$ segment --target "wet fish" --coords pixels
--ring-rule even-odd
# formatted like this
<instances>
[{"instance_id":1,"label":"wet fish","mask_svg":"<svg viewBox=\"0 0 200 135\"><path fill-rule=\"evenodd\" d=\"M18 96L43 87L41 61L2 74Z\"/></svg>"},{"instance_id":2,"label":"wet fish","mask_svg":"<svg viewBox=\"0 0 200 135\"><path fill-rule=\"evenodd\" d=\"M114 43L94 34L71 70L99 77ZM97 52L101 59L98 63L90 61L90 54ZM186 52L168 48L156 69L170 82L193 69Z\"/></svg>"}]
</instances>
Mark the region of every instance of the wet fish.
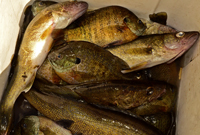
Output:
<instances>
[{"instance_id":1,"label":"wet fish","mask_svg":"<svg viewBox=\"0 0 200 135\"><path fill-rule=\"evenodd\" d=\"M179 32L175 29L169 26L161 24L154 22L144 19L140 18L140 19L146 26L147 27L143 33L142 36L154 34L158 34L171 33L175 33Z\"/></svg>"},{"instance_id":2,"label":"wet fish","mask_svg":"<svg viewBox=\"0 0 200 135\"><path fill-rule=\"evenodd\" d=\"M32 11L33 16L35 16L39 13L44 9L49 6L58 3L54 1L47 1L35 0L32 5L31 11Z\"/></svg>"},{"instance_id":3,"label":"wet fish","mask_svg":"<svg viewBox=\"0 0 200 135\"><path fill-rule=\"evenodd\" d=\"M51 83L36 79L34 82L33 87L42 92L43 93L52 93L59 96L66 97L70 98L81 99L81 98L78 94L73 91L72 91L71 87L73 86L69 85L71 86L67 85L58 85L60 86L52 84Z\"/></svg>"},{"instance_id":4,"label":"wet fish","mask_svg":"<svg viewBox=\"0 0 200 135\"><path fill-rule=\"evenodd\" d=\"M126 81L118 80L116 81L106 81L79 85L75 88L73 90L78 94L86 101L89 103L101 106L108 107L116 107L120 109L129 109L148 103L153 101L165 94L166 89L167 85L165 83L159 82L155 82L135 81Z\"/></svg>"},{"instance_id":5,"label":"wet fish","mask_svg":"<svg viewBox=\"0 0 200 135\"><path fill-rule=\"evenodd\" d=\"M55 72L50 63L48 60L49 59L46 59L38 70L36 75L36 79L37 78L41 80L44 80L45 82L45 80L53 84L59 85L63 85L68 84L60 78Z\"/></svg>"},{"instance_id":6,"label":"wet fish","mask_svg":"<svg viewBox=\"0 0 200 135\"><path fill-rule=\"evenodd\" d=\"M135 15L129 10L123 7L117 6L107 6L109 7L104 7L99 9L87 12L87 13L78 20L76 22L79 27L72 29L66 29L64 32L64 38L67 42L72 41L86 41L91 42L100 46L105 47L111 45L118 45L129 42L135 39L142 34L146 27L139 18Z\"/></svg>"},{"instance_id":7,"label":"wet fish","mask_svg":"<svg viewBox=\"0 0 200 135\"><path fill-rule=\"evenodd\" d=\"M149 115L142 116L146 122L147 122L161 130L164 134L165 135L170 135L168 134L170 131L170 129L174 120L174 117L172 113L157 113L159 114Z\"/></svg>"},{"instance_id":8,"label":"wet fish","mask_svg":"<svg viewBox=\"0 0 200 135\"><path fill-rule=\"evenodd\" d=\"M19 50L18 57L18 62L13 76L11 81L3 95L0 106L0 131L1 135L7 134L12 120L12 112L14 104L16 100L20 93L24 91L28 91L32 85L35 78L36 72L37 70L43 62L47 55L51 47L53 39L51 36L52 31L55 29L59 29L64 28L68 25L74 20L81 16L82 14L86 12L88 5L86 2L63 2L50 6L44 10L41 11L30 23L27 28L25 33Z\"/></svg>"},{"instance_id":9,"label":"wet fish","mask_svg":"<svg viewBox=\"0 0 200 135\"><path fill-rule=\"evenodd\" d=\"M161 135L162 133L152 126L149 125L145 123L145 122L130 116L107 110L103 110L90 106L89 105L82 102L78 102L73 100L66 99L50 95L44 95L32 90L27 93L23 94L31 104L39 111L46 116L54 120L68 119L74 121L74 122L69 128L69 130L71 130L73 134L76 133L81 133L84 135L115 135L113 134L122 135Z\"/></svg>"},{"instance_id":10,"label":"wet fish","mask_svg":"<svg viewBox=\"0 0 200 135\"><path fill-rule=\"evenodd\" d=\"M51 120L47 118L40 116L29 116L24 118L23 118L18 125L14 133L14 135L72 135L70 131L60 126Z\"/></svg>"},{"instance_id":11,"label":"wet fish","mask_svg":"<svg viewBox=\"0 0 200 135\"><path fill-rule=\"evenodd\" d=\"M65 81L69 83L70 84L76 84L84 82L94 81L107 80L114 80L125 79L127 80L129 78L125 78L121 72L122 69L129 69L128 65L122 60L117 57L116 57L106 50L92 43L81 41L77 42L70 42L68 45L61 48L52 52L48 55L48 60L49 60L57 75Z\"/></svg>"},{"instance_id":12,"label":"wet fish","mask_svg":"<svg viewBox=\"0 0 200 135\"><path fill-rule=\"evenodd\" d=\"M126 62L129 66L132 69L128 70L122 70L123 73L127 73L133 71L151 67L159 64L166 63L164 62L170 63L177 59L179 57L185 52L196 42L199 37L199 33L194 31L195 32L181 32L169 34L165 34L153 35L146 36L136 39L136 40L126 44L120 46L116 46L111 48L107 48L106 50L110 51L112 54L120 58Z\"/></svg>"},{"instance_id":13,"label":"wet fish","mask_svg":"<svg viewBox=\"0 0 200 135\"><path fill-rule=\"evenodd\" d=\"M150 20L154 22L160 23L161 24L166 25L167 21L167 13L165 12L157 12L159 13L154 13L149 15Z\"/></svg>"},{"instance_id":14,"label":"wet fish","mask_svg":"<svg viewBox=\"0 0 200 135\"><path fill-rule=\"evenodd\" d=\"M139 115L137 116L146 115L150 115L163 112L168 112L172 111L172 110L174 106L176 101L177 91L175 87L173 87L169 86L167 89L165 94L159 98L153 101L138 107L128 110L125 110L131 115Z\"/></svg>"}]
</instances>

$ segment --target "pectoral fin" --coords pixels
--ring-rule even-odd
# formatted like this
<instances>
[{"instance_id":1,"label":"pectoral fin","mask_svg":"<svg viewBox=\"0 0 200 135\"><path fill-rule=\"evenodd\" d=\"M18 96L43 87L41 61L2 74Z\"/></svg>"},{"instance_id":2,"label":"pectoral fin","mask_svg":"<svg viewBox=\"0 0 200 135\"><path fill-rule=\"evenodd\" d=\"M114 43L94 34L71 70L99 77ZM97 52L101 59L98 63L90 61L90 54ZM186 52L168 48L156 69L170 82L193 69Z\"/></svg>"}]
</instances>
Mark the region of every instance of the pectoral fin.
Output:
<instances>
[{"instance_id":1,"label":"pectoral fin","mask_svg":"<svg viewBox=\"0 0 200 135\"><path fill-rule=\"evenodd\" d=\"M36 73L32 74L32 75L29 80L25 88L24 87L24 91L25 93L29 91L31 88L33 84L35 79Z\"/></svg>"},{"instance_id":2,"label":"pectoral fin","mask_svg":"<svg viewBox=\"0 0 200 135\"><path fill-rule=\"evenodd\" d=\"M145 62L141 63L133 67L130 68L132 69L122 70L120 71L123 73L127 73L132 72L138 70L144 69L148 64L148 62Z\"/></svg>"}]
</instances>

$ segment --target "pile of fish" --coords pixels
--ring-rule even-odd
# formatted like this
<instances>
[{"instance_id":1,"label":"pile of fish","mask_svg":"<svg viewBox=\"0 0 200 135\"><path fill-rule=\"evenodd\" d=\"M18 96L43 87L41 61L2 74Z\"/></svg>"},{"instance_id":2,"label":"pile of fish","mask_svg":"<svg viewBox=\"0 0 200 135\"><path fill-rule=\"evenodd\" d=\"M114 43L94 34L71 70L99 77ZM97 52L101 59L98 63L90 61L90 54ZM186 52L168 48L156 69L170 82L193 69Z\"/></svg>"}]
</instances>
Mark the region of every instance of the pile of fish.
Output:
<instances>
[{"instance_id":1,"label":"pile of fish","mask_svg":"<svg viewBox=\"0 0 200 135\"><path fill-rule=\"evenodd\" d=\"M37 135L41 134L48 135L52 134L61 135L147 135L169 135L173 133L175 107L180 66L178 58L184 54L195 43L199 37L199 33L195 31L186 32L180 31L166 25L167 15L165 12L150 15L150 21L138 17L131 11L125 7L112 5L94 10L88 10L88 3L81 1L68 1L59 3L51 1L43 1L37 0L26 9L24 21L19 38L20 45L14 64L10 81L1 100L0 107L0 135L10 134L19 135Z\"/></svg>"}]
</instances>

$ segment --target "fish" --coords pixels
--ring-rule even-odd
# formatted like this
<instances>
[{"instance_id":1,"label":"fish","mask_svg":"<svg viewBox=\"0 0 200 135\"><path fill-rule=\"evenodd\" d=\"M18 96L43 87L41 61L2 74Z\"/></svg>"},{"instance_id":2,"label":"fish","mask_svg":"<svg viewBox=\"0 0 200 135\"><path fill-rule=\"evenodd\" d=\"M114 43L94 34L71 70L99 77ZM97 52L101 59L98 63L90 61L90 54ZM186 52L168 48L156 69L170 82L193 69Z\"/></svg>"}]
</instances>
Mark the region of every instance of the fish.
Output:
<instances>
[{"instance_id":1,"label":"fish","mask_svg":"<svg viewBox=\"0 0 200 135\"><path fill-rule=\"evenodd\" d=\"M161 24L166 25L167 21L167 13L165 12L157 12L159 13L154 13L149 15L150 20L154 22L160 23Z\"/></svg>"},{"instance_id":2,"label":"fish","mask_svg":"<svg viewBox=\"0 0 200 135\"><path fill-rule=\"evenodd\" d=\"M124 112L130 115L135 115L139 116L148 115L152 115L158 113L171 112L173 109L174 108L177 97L177 88L173 86L169 85L168 86L166 90L166 93L164 94L159 98L153 101L137 107L135 108L130 109L125 111Z\"/></svg>"},{"instance_id":3,"label":"fish","mask_svg":"<svg viewBox=\"0 0 200 135\"><path fill-rule=\"evenodd\" d=\"M140 106L147 103L151 102L157 99L163 95L165 93L167 85L165 83L159 82L153 82L139 81L125 80L127 81L120 80L117 80L113 81L107 81L97 82L86 84L81 84L74 88L73 89L77 94L81 96L85 101L91 104L93 104L106 107L115 107L121 109L129 109Z\"/></svg>"},{"instance_id":4,"label":"fish","mask_svg":"<svg viewBox=\"0 0 200 135\"><path fill-rule=\"evenodd\" d=\"M9 131L12 119L13 107L16 100L20 93L24 91L27 92L33 84L35 78L36 72L46 58L47 54L51 48L53 39L51 36L52 31L55 29L60 29L64 28L87 11L88 5L86 2L62 2L51 6L41 11L36 17L35 16L28 26L26 30L19 50L18 57L18 61L12 78L8 86L3 95L0 105L0 131L1 135L6 135Z\"/></svg>"},{"instance_id":5,"label":"fish","mask_svg":"<svg viewBox=\"0 0 200 135\"><path fill-rule=\"evenodd\" d=\"M174 121L174 118L173 113L169 112L170 113L160 113L152 115L146 115L141 117L147 122L154 126L160 130L165 134L163 135L169 135L170 129Z\"/></svg>"},{"instance_id":6,"label":"fish","mask_svg":"<svg viewBox=\"0 0 200 135\"><path fill-rule=\"evenodd\" d=\"M131 69L126 70L122 70L122 73L126 73L134 71L152 67L166 62L166 63L170 63L177 59L177 58L181 56L198 40L199 36L199 32L193 31L189 32L181 32L164 34L152 35L144 36L137 39L129 43L122 45L109 48L106 49L114 55L125 61L129 66Z\"/></svg>"},{"instance_id":7,"label":"fish","mask_svg":"<svg viewBox=\"0 0 200 135\"><path fill-rule=\"evenodd\" d=\"M58 3L54 1L47 1L35 0L32 5L31 9L33 16L35 16L39 13L44 9L49 6Z\"/></svg>"},{"instance_id":8,"label":"fish","mask_svg":"<svg viewBox=\"0 0 200 135\"><path fill-rule=\"evenodd\" d=\"M154 22L141 18L140 19L146 26L146 28L141 36L156 34L160 34L171 33L176 33L179 31L169 26L161 24Z\"/></svg>"},{"instance_id":9,"label":"fish","mask_svg":"<svg viewBox=\"0 0 200 135\"><path fill-rule=\"evenodd\" d=\"M48 60L49 59L45 59L45 60L41 66L38 70L36 74L36 78L40 80L47 81L53 84L58 85L66 85L67 83L60 78L56 73Z\"/></svg>"},{"instance_id":10,"label":"fish","mask_svg":"<svg viewBox=\"0 0 200 135\"><path fill-rule=\"evenodd\" d=\"M126 62L120 59L101 47L89 42L81 41L77 41L79 42L72 42L68 43L68 45L61 47L57 50L53 51L48 55L48 59L56 73L59 77L65 81L70 84L77 84L85 82L93 81L108 80L118 80L122 79L127 80L130 78L125 78L121 72L122 69L129 69L129 67Z\"/></svg>"},{"instance_id":11,"label":"fish","mask_svg":"<svg viewBox=\"0 0 200 135\"><path fill-rule=\"evenodd\" d=\"M81 99L81 98L77 93L73 91L71 87L73 86L71 85L56 85L48 82L42 81L44 80L35 79L33 86L36 89L43 93L51 93L59 96L66 97L70 98ZM74 85L73 87L75 87Z\"/></svg>"},{"instance_id":12,"label":"fish","mask_svg":"<svg viewBox=\"0 0 200 135\"><path fill-rule=\"evenodd\" d=\"M85 41L93 43L98 45L102 47L105 47L114 45L118 45L129 42L135 39L143 33L146 28L146 27L138 17L132 12L126 8L119 6L108 6L96 10L90 11L89 11L76 21L76 23L77 27L73 29L67 29L63 31L64 36L64 40L67 42L74 41Z\"/></svg>"},{"instance_id":13,"label":"fish","mask_svg":"<svg viewBox=\"0 0 200 135\"><path fill-rule=\"evenodd\" d=\"M14 135L72 135L71 131L68 130L55 123L55 122L45 117L39 116L35 116L31 115L33 116L28 116L22 119L18 125L14 133Z\"/></svg>"},{"instance_id":14,"label":"fish","mask_svg":"<svg viewBox=\"0 0 200 135\"><path fill-rule=\"evenodd\" d=\"M150 125L139 119L123 114L107 110L103 110L89 105L84 102L82 102L74 100L70 100L66 98L62 98L54 95L47 95L41 94L32 89L32 90L28 92L23 94L30 103L31 104L39 111L44 115L49 118L55 121L62 120L72 120L73 122L69 129L72 133L72 134L77 133L82 133L82 135L115 135L113 134L122 135L155 135L159 135L163 134L156 128L151 125Z\"/></svg>"}]
</instances>

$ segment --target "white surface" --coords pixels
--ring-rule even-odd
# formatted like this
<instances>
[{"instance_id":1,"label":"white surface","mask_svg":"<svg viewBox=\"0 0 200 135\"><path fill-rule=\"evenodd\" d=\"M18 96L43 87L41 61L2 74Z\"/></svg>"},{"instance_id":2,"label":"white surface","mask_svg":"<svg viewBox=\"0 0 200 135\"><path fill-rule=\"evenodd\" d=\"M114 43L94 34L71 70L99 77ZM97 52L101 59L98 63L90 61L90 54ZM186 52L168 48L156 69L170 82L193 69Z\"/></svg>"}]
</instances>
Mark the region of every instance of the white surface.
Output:
<instances>
[{"instance_id":1,"label":"white surface","mask_svg":"<svg viewBox=\"0 0 200 135\"><path fill-rule=\"evenodd\" d=\"M134 12L138 17L143 18L148 18L148 15L154 12L166 11L168 15L168 24L180 30L190 31L193 30L200 31L200 1L198 0L135 0L86 0L89 4L89 8L93 9L101 7L108 5L120 5L126 7ZM199 101L200 93L198 88L200 87L200 67L199 63L200 59L199 55L200 49L200 43L189 50L184 57L186 66L187 67L183 68L182 77L178 102L177 121L177 135L200 135L200 110ZM12 1L4 0L0 0L0 27L1 25L0 38L1 43L0 46L0 55L1 53L0 62L0 92L0 96L4 86L8 72L1 73L9 64L14 51L19 29L19 22L21 18L22 12L28 0L18 0ZM192 59L193 61L189 63Z\"/></svg>"}]
</instances>

